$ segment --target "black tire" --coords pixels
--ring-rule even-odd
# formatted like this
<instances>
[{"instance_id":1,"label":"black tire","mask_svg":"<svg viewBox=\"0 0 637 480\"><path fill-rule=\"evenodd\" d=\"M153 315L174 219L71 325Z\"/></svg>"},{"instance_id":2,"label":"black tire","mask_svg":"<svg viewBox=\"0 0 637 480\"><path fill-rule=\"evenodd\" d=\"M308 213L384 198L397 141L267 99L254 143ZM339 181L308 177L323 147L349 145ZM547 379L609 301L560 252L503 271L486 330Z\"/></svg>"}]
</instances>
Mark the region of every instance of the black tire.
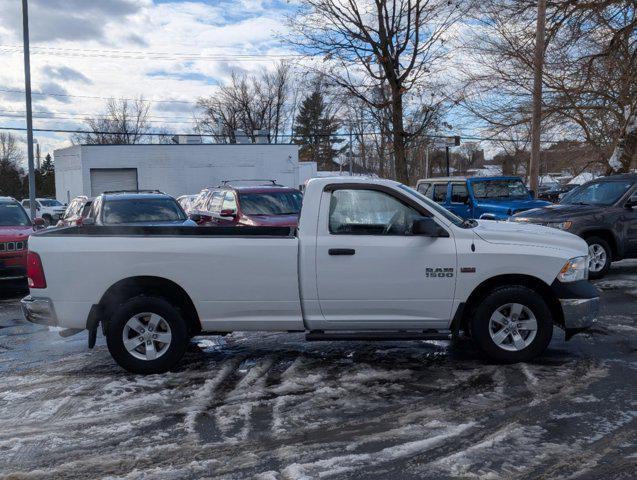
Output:
<instances>
[{"instance_id":1,"label":"black tire","mask_svg":"<svg viewBox=\"0 0 637 480\"><path fill-rule=\"evenodd\" d=\"M553 318L550 310L542 298L540 294L529 288L522 286L514 285L498 287L488 293L484 299L477 307L470 321L470 325L472 337L477 346L490 358L497 361L509 363L528 361L542 354L549 344L553 333ZM507 350L497 345L490 335L490 320L492 316L498 309L507 304L521 304L533 313L537 323L537 329L534 337L526 347L515 351ZM512 342L512 337L508 337L509 342Z\"/></svg>"},{"instance_id":2,"label":"black tire","mask_svg":"<svg viewBox=\"0 0 637 480\"><path fill-rule=\"evenodd\" d=\"M123 368L132 373L147 374L163 373L174 367L180 360L185 352L189 339L186 324L178 310L164 299L153 297L138 296L127 301L116 309L108 322L106 329L106 338L109 351L117 363ZM125 346L123 337L126 323L135 316L147 312L160 316L169 325L171 338L167 348L153 360L146 360L137 358L130 353ZM158 346L164 348L165 344L153 343L153 347ZM139 349L144 350L145 346L142 340ZM144 334L149 336L149 330Z\"/></svg>"},{"instance_id":3,"label":"black tire","mask_svg":"<svg viewBox=\"0 0 637 480\"><path fill-rule=\"evenodd\" d=\"M585 239L590 248L596 245L604 249L605 253L605 263L601 270L595 271L591 271L589 268L589 279L597 279L601 278L606 275L606 274L610 268L612 261L612 251L607 241L600 237L592 236Z\"/></svg>"}]
</instances>

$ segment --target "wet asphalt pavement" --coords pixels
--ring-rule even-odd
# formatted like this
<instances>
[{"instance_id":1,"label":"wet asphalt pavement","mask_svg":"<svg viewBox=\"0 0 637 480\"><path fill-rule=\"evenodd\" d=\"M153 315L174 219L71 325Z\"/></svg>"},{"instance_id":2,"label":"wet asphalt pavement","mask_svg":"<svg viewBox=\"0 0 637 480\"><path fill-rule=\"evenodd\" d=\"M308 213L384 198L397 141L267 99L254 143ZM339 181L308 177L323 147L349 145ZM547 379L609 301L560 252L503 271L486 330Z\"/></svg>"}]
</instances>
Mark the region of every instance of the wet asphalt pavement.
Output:
<instances>
[{"instance_id":1,"label":"wet asphalt pavement","mask_svg":"<svg viewBox=\"0 0 637 480\"><path fill-rule=\"evenodd\" d=\"M637 260L616 264L606 279L596 282L604 300L600 319L592 333L566 341L558 328L546 354L530 364L494 365L481 358L469 342L343 342L305 343L301 334L236 334L223 338L197 337L178 371L164 375L134 376L119 369L111 359L101 336L94 351L86 349L86 333L63 339L54 330L25 323L19 311L18 296L5 293L0 299L0 475L4 478L216 478L227 479L376 478L409 479L471 478L632 479L637 475Z\"/></svg>"}]
</instances>

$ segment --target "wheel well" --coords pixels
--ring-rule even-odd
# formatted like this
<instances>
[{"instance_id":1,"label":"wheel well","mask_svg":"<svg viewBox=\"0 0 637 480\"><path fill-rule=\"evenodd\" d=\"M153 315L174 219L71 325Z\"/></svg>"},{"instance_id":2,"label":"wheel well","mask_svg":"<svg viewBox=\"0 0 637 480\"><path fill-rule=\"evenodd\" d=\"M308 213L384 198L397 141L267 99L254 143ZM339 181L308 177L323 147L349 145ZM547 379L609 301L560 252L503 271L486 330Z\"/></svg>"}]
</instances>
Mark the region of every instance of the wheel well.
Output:
<instances>
[{"instance_id":1,"label":"wheel well","mask_svg":"<svg viewBox=\"0 0 637 480\"><path fill-rule=\"evenodd\" d=\"M602 229L597 230L588 230L581 234L582 238L585 239L595 236L599 237L605 240L609 245L611 249L612 259L618 259L619 255L617 242L615 237L611 231Z\"/></svg>"},{"instance_id":2,"label":"wheel well","mask_svg":"<svg viewBox=\"0 0 637 480\"><path fill-rule=\"evenodd\" d=\"M134 297L142 295L149 296L155 296L165 299L179 310L187 324L189 334L194 335L202 331L198 314L193 302L184 289L174 282L161 277L143 276L126 278L117 282L106 291L99 302L99 306L102 312L101 318L103 322L108 321L116 307Z\"/></svg>"},{"instance_id":3,"label":"wheel well","mask_svg":"<svg viewBox=\"0 0 637 480\"><path fill-rule=\"evenodd\" d=\"M540 294L552 313L554 322L559 325L563 325L563 313L559 300L549 285L538 278L534 276L515 274L497 276L486 280L476 287L467 299L460 324L460 328L466 332L468 328L468 323L480 302L489 292L498 287L503 286L522 286L530 289Z\"/></svg>"}]
</instances>

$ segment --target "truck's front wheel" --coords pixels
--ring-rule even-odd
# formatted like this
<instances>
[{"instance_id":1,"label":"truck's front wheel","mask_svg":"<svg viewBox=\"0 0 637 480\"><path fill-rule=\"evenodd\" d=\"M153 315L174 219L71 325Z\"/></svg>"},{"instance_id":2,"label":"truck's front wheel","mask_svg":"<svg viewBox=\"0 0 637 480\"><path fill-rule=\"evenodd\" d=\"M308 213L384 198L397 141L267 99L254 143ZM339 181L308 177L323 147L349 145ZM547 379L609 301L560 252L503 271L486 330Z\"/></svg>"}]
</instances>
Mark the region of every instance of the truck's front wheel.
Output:
<instances>
[{"instance_id":1,"label":"truck's front wheel","mask_svg":"<svg viewBox=\"0 0 637 480\"><path fill-rule=\"evenodd\" d=\"M140 296L129 300L116 309L107 325L106 331L107 345L112 356L121 367L133 373L149 374L154 373L162 373L168 370L178 363L185 351L189 338L185 323L178 310L165 300L153 297Z\"/></svg>"},{"instance_id":2,"label":"truck's front wheel","mask_svg":"<svg viewBox=\"0 0 637 480\"><path fill-rule=\"evenodd\" d=\"M497 288L491 291L477 308L471 322L471 331L473 339L482 350L490 357L499 361L510 362L527 361L539 355L546 349L552 337L553 323L551 312L542 298L538 293L526 287L520 286L508 286Z\"/></svg>"}]
</instances>

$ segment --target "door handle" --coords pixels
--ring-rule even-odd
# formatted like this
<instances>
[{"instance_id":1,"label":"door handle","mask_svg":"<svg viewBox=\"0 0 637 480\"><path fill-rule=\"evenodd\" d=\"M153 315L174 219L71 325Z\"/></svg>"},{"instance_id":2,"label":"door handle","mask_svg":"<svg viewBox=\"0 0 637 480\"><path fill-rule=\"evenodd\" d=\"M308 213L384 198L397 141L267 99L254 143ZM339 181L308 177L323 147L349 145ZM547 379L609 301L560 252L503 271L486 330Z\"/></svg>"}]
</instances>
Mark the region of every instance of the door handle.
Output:
<instances>
[{"instance_id":1,"label":"door handle","mask_svg":"<svg viewBox=\"0 0 637 480\"><path fill-rule=\"evenodd\" d=\"M355 249L343 248L334 248L328 250L329 255L337 256L350 255L354 255L355 253Z\"/></svg>"}]
</instances>

